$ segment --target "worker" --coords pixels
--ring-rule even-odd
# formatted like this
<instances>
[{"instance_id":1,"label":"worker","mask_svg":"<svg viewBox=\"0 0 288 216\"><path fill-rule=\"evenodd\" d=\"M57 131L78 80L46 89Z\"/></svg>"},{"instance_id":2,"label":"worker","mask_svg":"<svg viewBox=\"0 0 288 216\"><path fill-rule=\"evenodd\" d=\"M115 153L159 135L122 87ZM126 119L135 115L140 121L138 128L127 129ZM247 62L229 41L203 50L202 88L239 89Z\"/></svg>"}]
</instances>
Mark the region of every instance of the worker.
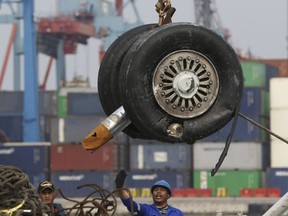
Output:
<instances>
[{"instance_id":1,"label":"worker","mask_svg":"<svg viewBox=\"0 0 288 216\"><path fill-rule=\"evenodd\" d=\"M38 184L38 190L39 196L42 202L43 203L47 204L51 209L55 216L63 216L68 214L66 212L62 205L58 203L54 203L54 200L57 194L56 193L54 184L50 181L46 180Z\"/></svg>"},{"instance_id":2,"label":"worker","mask_svg":"<svg viewBox=\"0 0 288 216\"><path fill-rule=\"evenodd\" d=\"M151 192L153 201L153 204L144 204L135 202L132 197L130 197L128 189L122 189L127 175L126 171L122 169L117 175L115 179L116 188L119 189L119 196L122 202L127 208L132 213L131 199L133 204L134 215L149 216L184 216L184 214L178 209L169 205L168 204L168 199L172 196L170 184L164 180L157 181L151 188Z\"/></svg>"}]
</instances>

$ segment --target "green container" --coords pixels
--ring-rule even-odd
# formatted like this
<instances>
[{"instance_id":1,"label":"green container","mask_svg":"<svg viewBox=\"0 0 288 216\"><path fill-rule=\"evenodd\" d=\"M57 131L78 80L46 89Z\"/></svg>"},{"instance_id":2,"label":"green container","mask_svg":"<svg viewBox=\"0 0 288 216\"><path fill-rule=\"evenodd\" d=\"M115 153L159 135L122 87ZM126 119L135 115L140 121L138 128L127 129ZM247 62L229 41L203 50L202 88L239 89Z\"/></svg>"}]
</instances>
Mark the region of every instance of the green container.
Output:
<instances>
[{"instance_id":1,"label":"green container","mask_svg":"<svg viewBox=\"0 0 288 216\"><path fill-rule=\"evenodd\" d=\"M262 63L254 62L241 62L244 78L244 87L257 87L266 88L267 81L266 80L266 65Z\"/></svg>"},{"instance_id":2,"label":"green container","mask_svg":"<svg viewBox=\"0 0 288 216\"><path fill-rule=\"evenodd\" d=\"M63 118L67 117L67 96L62 96L58 94L57 107L58 105L58 117Z\"/></svg>"},{"instance_id":3,"label":"green container","mask_svg":"<svg viewBox=\"0 0 288 216\"><path fill-rule=\"evenodd\" d=\"M217 189L226 188L227 196L232 197L239 197L242 188L257 188L261 186L261 171L247 171L243 170L235 171L218 171L212 178L211 171L203 170L205 171L194 171L194 188L200 188L204 189L207 188L211 188L213 192L213 196L216 196Z\"/></svg>"}]
</instances>

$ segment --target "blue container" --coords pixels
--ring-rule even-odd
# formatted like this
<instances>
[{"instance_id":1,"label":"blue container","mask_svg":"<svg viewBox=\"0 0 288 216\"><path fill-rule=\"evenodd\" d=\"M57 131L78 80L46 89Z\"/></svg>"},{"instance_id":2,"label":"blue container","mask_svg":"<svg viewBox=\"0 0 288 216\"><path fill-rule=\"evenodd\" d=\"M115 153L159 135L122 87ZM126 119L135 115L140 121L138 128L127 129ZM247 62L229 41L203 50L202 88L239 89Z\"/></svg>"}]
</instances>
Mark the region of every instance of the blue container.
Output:
<instances>
[{"instance_id":1,"label":"blue container","mask_svg":"<svg viewBox=\"0 0 288 216\"><path fill-rule=\"evenodd\" d=\"M57 95L56 91L40 91L39 94L39 114L41 115L56 116L57 114Z\"/></svg>"},{"instance_id":2,"label":"blue container","mask_svg":"<svg viewBox=\"0 0 288 216\"><path fill-rule=\"evenodd\" d=\"M48 145L26 145L23 143L19 143L18 145L10 144L1 145L0 148L0 164L5 165L9 165L18 167L24 171L26 173L36 173L49 172L49 163L49 158L50 146Z\"/></svg>"},{"instance_id":3,"label":"blue container","mask_svg":"<svg viewBox=\"0 0 288 216\"><path fill-rule=\"evenodd\" d=\"M269 93L265 90L261 88L253 87L246 87L243 92L243 96L241 101L240 112L246 115L250 115L255 116L253 115L265 116L269 116Z\"/></svg>"},{"instance_id":4,"label":"blue container","mask_svg":"<svg viewBox=\"0 0 288 216\"><path fill-rule=\"evenodd\" d=\"M288 190L288 168L271 168L267 170L267 187L274 188L280 188L281 190L281 196L283 196Z\"/></svg>"},{"instance_id":5,"label":"blue container","mask_svg":"<svg viewBox=\"0 0 288 216\"><path fill-rule=\"evenodd\" d=\"M240 141L259 142L266 143L269 138L269 134L246 120L239 116L238 119L234 133L232 139L232 141L237 142L237 141L242 142ZM232 122L231 120L228 124L221 129L215 133L203 139L202 140L206 142L208 141L217 142L225 142L229 133L231 129ZM247 116L263 126L267 128L269 127L269 122L266 118L258 116L251 116L247 115Z\"/></svg>"},{"instance_id":6,"label":"blue container","mask_svg":"<svg viewBox=\"0 0 288 216\"><path fill-rule=\"evenodd\" d=\"M273 66L268 64L266 64L266 85L268 88L269 91L270 89L270 79L274 77L279 77L280 73L278 67Z\"/></svg>"},{"instance_id":7,"label":"blue container","mask_svg":"<svg viewBox=\"0 0 288 216\"><path fill-rule=\"evenodd\" d=\"M177 144L166 143L156 144L158 143L152 144L134 144L132 143L130 147L130 169L149 170L184 170L191 169L192 159L191 157L192 147L191 145L177 143Z\"/></svg>"},{"instance_id":8,"label":"blue container","mask_svg":"<svg viewBox=\"0 0 288 216\"><path fill-rule=\"evenodd\" d=\"M37 188L39 183L45 180L50 179L49 172L41 172L29 171L24 172L28 175L30 183L35 186L36 190Z\"/></svg>"},{"instance_id":9,"label":"blue container","mask_svg":"<svg viewBox=\"0 0 288 216\"><path fill-rule=\"evenodd\" d=\"M151 188L151 187L156 181L161 180L165 180L169 183L172 188L184 188L191 187L191 181L190 177L191 175L189 171L181 171L183 172L175 171L171 172L165 171L141 171L137 170L139 171L131 171L126 173L129 175L127 175L125 183L125 187L130 188Z\"/></svg>"},{"instance_id":10,"label":"blue container","mask_svg":"<svg viewBox=\"0 0 288 216\"><path fill-rule=\"evenodd\" d=\"M96 93L68 93L67 97L68 105L68 115L72 115L70 116L77 115L101 115L106 116L105 111L104 113L99 97L100 96Z\"/></svg>"},{"instance_id":11,"label":"blue container","mask_svg":"<svg viewBox=\"0 0 288 216\"><path fill-rule=\"evenodd\" d=\"M53 144L62 143L68 143L70 144L75 143L79 143L97 126L107 117L101 116L97 116L91 115L93 116L68 116L65 118L52 118L51 121L51 129L50 133L51 137L50 139Z\"/></svg>"},{"instance_id":12,"label":"blue container","mask_svg":"<svg viewBox=\"0 0 288 216\"><path fill-rule=\"evenodd\" d=\"M68 197L84 197L88 195L90 193L94 191L94 189L90 187L86 187L78 189L76 188L79 186L87 184L95 184L102 188L107 190L111 192L115 189L114 176L112 172L104 171L64 171L62 172L52 172L51 174L51 178L54 183L55 183L55 187L60 188L64 195Z\"/></svg>"},{"instance_id":13,"label":"blue container","mask_svg":"<svg viewBox=\"0 0 288 216\"><path fill-rule=\"evenodd\" d=\"M41 115L39 117L40 138L40 141L45 142L50 142L51 132L51 122L52 117L51 116ZM52 129L53 131L55 128Z\"/></svg>"},{"instance_id":14,"label":"blue container","mask_svg":"<svg viewBox=\"0 0 288 216\"><path fill-rule=\"evenodd\" d=\"M7 137L10 142L19 142L23 141L23 118L21 115L13 114L15 115L0 116L0 130L1 130L5 133Z\"/></svg>"},{"instance_id":15,"label":"blue container","mask_svg":"<svg viewBox=\"0 0 288 216\"><path fill-rule=\"evenodd\" d=\"M23 111L23 92L19 91L1 91L0 94L0 103L1 103L0 107L0 111L1 115L5 114L6 115L10 115L16 113L22 113Z\"/></svg>"}]
</instances>

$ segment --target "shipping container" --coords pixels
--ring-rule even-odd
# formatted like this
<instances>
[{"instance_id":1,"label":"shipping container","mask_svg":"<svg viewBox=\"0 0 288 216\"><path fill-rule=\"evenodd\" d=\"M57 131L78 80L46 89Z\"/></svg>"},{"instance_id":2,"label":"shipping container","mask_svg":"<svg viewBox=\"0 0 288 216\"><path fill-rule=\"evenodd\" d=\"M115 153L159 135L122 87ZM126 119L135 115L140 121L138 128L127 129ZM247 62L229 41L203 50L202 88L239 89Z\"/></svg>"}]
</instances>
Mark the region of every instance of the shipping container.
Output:
<instances>
[{"instance_id":1,"label":"shipping container","mask_svg":"<svg viewBox=\"0 0 288 216\"><path fill-rule=\"evenodd\" d=\"M211 171L203 170L197 170L193 172L194 176L194 187L204 189L211 188L214 196L216 196L217 189L221 188L226 190L227 196L232 197L240 197L240 192L242 188L257 188L261 187L261 175L262 175L261 171L255 170L251 170L247 171L245 170L225 171L219 170L212 178Z\"/></svg>"},{"instance_id":2,"label":"shipping container","mask_svg":"<svg viewBox=\"0 0 288 216\"><path fill-rule=\"evenodd\" d=\"M65 118L67 115L67 97L65 96L58 95L57 102L57 109L58 117L61 118Z\"/></svg>"},{"instance_id":3,"label":"shipping container","mask_svg":"<svg viewBox=\"0 0 288 216\"><path fill-rule=\"evenodd\" d=\"M262 149L269 145L267 143L264 147L262 143L250 142L232 142L227 155L221 166L221 169L228 170L242 169L249 170L261 170L263 167L263 151ZM225 146L225 142L198 142L193 145L193 168L197 170L206 169L213 169L218 161L223 150Z\"/></svg>"},{"instance_id":4,"label":"shipping container","mask_svg":"<svg viewBox=\"0 0 288 216\"><path fill-rule=\"evenodd\" d=\"M288 150L288 144L278 139L274 139L272 140L271 141L271 153L270 157L271 159L271 167L273 168L277 168L288 167L288 158L287 154Z\"/></svg>"},{"instance_id":5,"label":"shipping container","mask_svg":"<svg viewBox=\"0 0 288 216\"><path fill-rule=\"evenodd\" d=\"M254 62L241 62L241 64L245 81L244 82L244 86L247 87L256 87L267 88L266 83L266 65L262 63Z\"/></svg>"},{"instance_id":6,"label":"shipping container","mask_svg":"<svg viewBox=\"0 0 288 216\"><path fill-rule=\"evenodd\" d=\"M192 160L191 155L191 149L192 149L191 145L185 144L179 144L163 143L161 144L132 144L130 148L130 168L134 170L137 169L142 170L187 170L191 169L191 164Z\"/></svg>"},{"instance_id":7,"label":"shipping container","mask_svg":"<svg viewBox=\"0 0 288 216\"><path fill-rule=\"evenodd\" d=\"M117 139L113 138L109 143L113 142L116 146L117 144L118 150L117 154L118 156L118 167L120 171L120 169L129 170L130 168L130 146L126 139L126 142L118 142ZM128 135L123 134L126 136Z\"/></svg>"},{"instance_id":8,"label":"shipping container","mask_svg":"<svg viewBox=\"0 0 288 216\"><path fill-rule=\"evenodd\" d=\"M271 109L288 109L288 100L283 98L283 95L288 92L288 78L272 78L270 82L271 87L270 92L270 97L271 97L270 101L271 101L270 105Z\"/></svg>"},{"instance_id":9,"label":"shipping container","mask_svg":"<svg viewBox=\"0 0 288 216\"><path fill-rule=\"evenodd\" d=\"M4 145L0 145L0 164L5 165L15 166L21 168L24 172L31 173L41 173L43 172L48 173L50 170L50 160L49 162L50 154L50 143L5 143Z\"/></svg>"},{"instance_id":10,"label":"shipping container","mask_svg":"<svg viewBox=\"0 0 288 216\"><path fill-rule=\"evenodd\" d=\"M55 185L55 187L61 190L64 195L70 198L75 197L87 197L90 193L95 192L95 196L99 197L99 190L97 194L95 188L88 186L83 185L91 184L95 185L101 189L107 190L111 192L115 189L114 177L113 172L107 171L60 171L56 172L51 172L51 179ZM80 186L84 186L79 189L76 188Z\"/></svg>"},{"instance_id":11,"label":"shipping container","mask_svg":"<svg viewBox=\"0 0 288 216\"><path fill-rule=\"evenodd\" d=\"M288 106L287 108L277 109L272 109L271 112L270 123L270 127L271 131L282 137L287 140L288 138L288 129L287 125L288 121ZM271 140L277 139L277 138L271 135Z\"/></svg>"},{"instance_id":12,"label":"shipping container","mask_svg":"<svg viewBox=\"0 0 288 216\"><path fill-rule=\"evenodd\" d=\"M7 137L8 141L13 142L22 142L23 140L23 119L22 114L17 114L15 113L14 115L0 116L0 131L4 132L6 137Z\"/></svg>"},{"instance_id":13,"label":"shipping container","mask_svg":"<svg viewBox=\"0 0 288 216\"><path fill-rule=\"evenodd\" d=\"M129 137L129 143L132 145L139 145L137 144L146 145L150 145L148 144L155 145L162 144L164 143L156 140L150 139L145 140L147 139L138 139Z\"/></svg>"},{"instance_id":14,"label":"shipping container","mask_svg":"<svg viewBox=\"0 0 288 216\"><path fill-rule=\"evenodd\" d=\"M268 64L265 64L266 68L266 87L267 85L269 90L271 89L270 82L271 79L276 78L280 76L280 72L278 67Z\"/></svg>"},{"instance_id":15,"label":"shipping container","mask_svg":"<svg viewBox=\"0 0 288 216\"><path fill-rule=\"evenodd\" d=\"M258 142L267 143L269 139L269 133L268 133L261 129L257 126L243 118L239 117L238 118L237 123L235 129L232 139L233 142ZM209 141L218 142L222 142L226 141L227 137L231 130L232 121L231 121L221 129L215 133L209 136L202 139L203 142L211 142ZM254 115L255 116L249 115L244 115L246 116L254 121L259 124L267 128L269 128L269 118L264 116Z\"/></svg>"},{"instance_id":16,"label":"shipping container","mask_svg":"<svg viewBox=\"0 0 288 216\"><path fill-rule=\"evenodd\" d=\"M98 93L84 93L80 92L82 93L68 93L67 97L68 107L68 115L101 115L106 116L101 104Z\"/></svg>"},{"instance_id":17,"label":"shipping container","mask_svg":"<svg viewBox=\"0 0 288 216\"><path fill-rule=\"evenodd\" d=\"M269 92L263 89L259 88L250 87L246 87L243 91L243 96L241 101L240 112L246 115L255 116L255 115L264 116L269 116L270 114L270 107Z\"/></svg>"},{"instance_id":18,"label":"shipping container","mask_svg":"<svg viewBox=\"0 0 288 216\"><path fill-rule=\"evenodd\" d=\"M57 99L58 117L63 118L65 118L68 114L68 94L71 93L97 93L97 89L93 88L79 87L80 88L74 87L66 87L58 90Z\"/></svg>"},{"instance_id":19,"label":"shipping container","mask_svg":"<svg viewBox=\"0 0 288 216\"><path fill-rule=\"evenodd\" d=\"M269 168L271 169L267 169L267 187L270 188L280 188L281 190L281 196L282 196L287 193L288 189L288 168Z\"/></svg>"},{"instance_id":20,"label":"shipping container","mask_svg":"<svg viewBox=\"0 0 288 216\"><path fill-rule=\"evenodd\" d=\"M71 144L59 145L61 144L51 146L51 171L59 171L82 170L118 170L118 146L113 143L107 143L101 147L96 151L92 153L90 151L86 151L81 144Z\"/></svg>"},{"instance_id":21,"label":"shipping container","mask_svg":"<svg viewBox=\"0 0 288 216\"><path fill-rule=\"evenodd\" d=\"M157 181L162 180L166 180L170 185L172 189L175 188L187 188L192 186L191 183L191 172L187 170L185 171L154 171L135 170L127 172L128 175L127 175L125 183L125 187L130 188L151 188L152 185Z\"/></svg>"},{"instance_id":22,"label":"shipping container","mask_svg":"<svg viewBox=\"0 0 288 216\"><path fill-rule=\"evenodd\" d=\"M102 116L68 116L65 118L52 118L51 121L51 142L55 144L60 143L79 143L95 128L106 118Z\"/></svg>"},{"instance_id":23,"label":"shipping container","mask_svg":"<svg viewBox=\"0 0 288 216\"><path fill-rule=\"evenodd\" d=\"M55 116L57 115L57 92L55 91L39 91L39 113L40 115Z\"/></svg>"},{"instance_id":24,"label":"shipping container","mask_svg":"<svg viewBox=\"0 0 288 216\"><path fill-rule=\"evenodd\" d=\"M1 103L0 110L0 115L5 115L18 114L18 115L23 113L24 107L24 92L22 91L3 91L1 92L0 93L0 99ZM39 91L39 114L42 115L56 115L57 113L57 96L55 91Z\"/></svg>"},{"instance_id":25,"label":"shipping container","mask_svg":"<svg viewBox=\"0 0 288 216\"><path fill-rule=\"evenodd\" d=\"M244 82L244 86L247 87L257 87L265 89L269 91L270 87L269 83L271 78L279 76L279 72L278 68L273 66L258 62L241 62L241 64L245 81Z\"/></svg>"},{"instance_id":26,"label":"shipping container","mask_svg":"<svg viewBox=\"0 0 288 216\"><path fill-rule=\"evenodd\" d=\"M24 105L23 102L23 92L21 91L1 91L0 94L0 102L1 100L0 113L2 115L6 114L4 115L18 114L22 114Z\"/></svg>"},{"instance_id":27,"label":"shipping container","mask_svg":"<svg viewBox=\"0 0 288 216\"><path fill-rule=\"evenodd\" d=\"M43 142L50 142L51 132L51 118L52 118L51 116L41 115L39 117L39 121L40 137L40 141Z\"/></svg>"},{"instance_id":28,"label":"shipping container","mask_svg":"<svg viewBox=\"0 0 288 216\"><path fill-rule=\"evenodd\" d=\"M46 171L45 172L43 171L41 172L29 171L24 172L27 174L29 178L29 182L37 188L39 183L45 180L50 179L50 172Z\"/></svg>"}]
</instances>

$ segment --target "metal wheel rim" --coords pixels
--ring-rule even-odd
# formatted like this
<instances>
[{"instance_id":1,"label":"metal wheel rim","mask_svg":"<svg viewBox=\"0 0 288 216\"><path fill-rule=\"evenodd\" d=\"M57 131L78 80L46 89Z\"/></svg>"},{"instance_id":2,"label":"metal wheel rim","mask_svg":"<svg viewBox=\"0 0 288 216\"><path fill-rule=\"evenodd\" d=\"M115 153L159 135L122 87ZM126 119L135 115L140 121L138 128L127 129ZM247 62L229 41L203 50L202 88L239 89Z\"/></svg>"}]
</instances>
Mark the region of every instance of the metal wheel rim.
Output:
<instances>
[{"instance_id":1,"label":"metal wheel rim","mask_svg":"<svg viewBox=\"0 0 288 216\"><path fill-rule=\"evenodd\" d=\"M200 115L206 112L213 104L217 97L219 89L219 79L217 71L211 61L206 57L200 53L192 50L178 50L178 51L171 53L163 58L162 60L157 66L153 75L152 85L153 87L153 92L156 100L159 105L164 111L173 116L181 118L192 118Z\"/></svg>"}]
</instances>

